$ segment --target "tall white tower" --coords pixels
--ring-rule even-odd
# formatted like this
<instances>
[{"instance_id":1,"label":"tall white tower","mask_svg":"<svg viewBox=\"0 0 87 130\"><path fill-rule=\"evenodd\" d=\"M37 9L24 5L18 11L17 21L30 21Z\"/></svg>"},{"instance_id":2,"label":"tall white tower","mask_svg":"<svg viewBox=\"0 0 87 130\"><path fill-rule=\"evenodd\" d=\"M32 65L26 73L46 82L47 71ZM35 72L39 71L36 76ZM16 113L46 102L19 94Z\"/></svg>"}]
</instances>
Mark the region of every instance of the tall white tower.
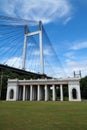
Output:
<instances>
[{"instance_id":1,"label":"tall white tower","mask_svg":"<svg viewBox=\"0 0 87 130\"><path fill-rule=\"evenodd\" d=\"M27 37L29 37L35 35L39 35L39 40L40 54L40 73L43 74L44 74L44 66L43 55L43 51L42 38L42 23L40 20L39 25L39 30L34 32L28 32L28 27L26 24L25 29L24 38L24 42L23 55L22 68L24 71L25 69L26 55L27 41Z\"/></svg>"}]
</instances>

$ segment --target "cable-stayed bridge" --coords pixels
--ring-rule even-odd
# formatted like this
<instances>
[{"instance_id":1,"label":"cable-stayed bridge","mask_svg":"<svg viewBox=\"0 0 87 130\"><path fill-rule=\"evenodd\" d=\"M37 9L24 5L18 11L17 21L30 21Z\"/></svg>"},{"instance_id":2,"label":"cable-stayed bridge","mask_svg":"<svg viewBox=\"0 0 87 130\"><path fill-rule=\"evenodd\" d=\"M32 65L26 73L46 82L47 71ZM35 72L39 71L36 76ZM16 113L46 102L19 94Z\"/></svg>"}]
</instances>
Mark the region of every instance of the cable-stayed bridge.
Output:
<instances>
[{"instance_id":1,"label":"cable-stayed bridge","mask_svg":"<svg viewBox=\"0 0 87 130\"><path fill-rule=\"evenodd\" d=\"M41 22L36 21L32 21L21 19L14 18L2 16L0 16L0 64L9 66L14 67L32 72L38 73L41 74L47 74L48 76L59 77L63 77L67 76L67 73L65 73L64 69L61 63L59 58L56 53L54 48L46 32L44 27Z\"/></svg>"}]
</instances>

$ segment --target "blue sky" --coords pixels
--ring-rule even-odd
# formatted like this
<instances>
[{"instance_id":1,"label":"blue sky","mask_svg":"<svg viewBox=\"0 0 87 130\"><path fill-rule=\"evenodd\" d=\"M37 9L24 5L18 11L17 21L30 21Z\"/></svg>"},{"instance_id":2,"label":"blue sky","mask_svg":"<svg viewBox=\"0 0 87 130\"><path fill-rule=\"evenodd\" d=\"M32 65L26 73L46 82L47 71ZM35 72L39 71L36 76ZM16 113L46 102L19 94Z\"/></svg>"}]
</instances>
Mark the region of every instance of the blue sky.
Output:
<instances>
[{"instance_id":1,"label":"blue sky","mask_svg":"<svg viewBox=\"0 0 87 130\"><path fill-rule=\"evenodd\" d=\"M0 0L0 15L8 16L13 17L26 19L33 20L37 21L42 20L44 27L51 42L53 46L59 60L67 76L71 76L74 70L78 72L80 69L82 72L82 76L83 76L87 75L87 0L37 0L39 1L33 0ZM57 65L54 65L54 69L59 73L59 70L57 70ZM49 50L47 48L44 53L48 54ZM10 62L12 62L12 59L10 59ZM57 73L56 76L58 76Z\"/></svg>"}]
</instances>

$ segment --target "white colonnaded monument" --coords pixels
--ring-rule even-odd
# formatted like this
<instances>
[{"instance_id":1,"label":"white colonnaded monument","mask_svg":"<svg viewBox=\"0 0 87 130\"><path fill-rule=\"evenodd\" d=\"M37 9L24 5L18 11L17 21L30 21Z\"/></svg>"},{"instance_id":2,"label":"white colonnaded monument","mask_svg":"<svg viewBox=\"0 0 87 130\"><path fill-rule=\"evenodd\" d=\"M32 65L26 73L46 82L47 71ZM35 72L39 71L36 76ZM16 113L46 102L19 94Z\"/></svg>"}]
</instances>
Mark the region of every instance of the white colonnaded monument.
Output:
<instances>
[{"instance_id":1,"label":"white colonnaded monument","mask_svg":"<svg viewBox=\"0 0 87 130\"><path fill-rule=\"evenodd\" d=\"M80 87L79 80L81 79L77 78L68 78L66 79L42 79L32 80L34 79L28 80L23 79L25 80L12 79L14 80L9 79L8 81L7 94L6 100L9 101L16 101L21 100L26 101L24 100L31 101L49 101L50 99L50 89L52 92L52 99L50 100L55 101L57 100L57 89L60 89L60 101L63 101L63 87L65 84L68 88L68 97L69 101L81 101ZM76 92L76 98L73 97L73 90L77 91Z\"/></svg>"},{"instance_id":2,"label":"white colonnaded monument","mask_svg":"<svg viewBox=\"0 0 87 130\"><path fill-rule=\"evenodd\" d=\"M73 78L69 78L61 79L63 78L55 79L33 79L29 80L23 79L25 80L13 79L9 79L8 82L7 89L7 93L6 100L9 101L16 101L21 100L26 101L24 100L33 101L50 101L48 100L56 101L58 99L57 95L58 89L60 93L60 101L63 101L63 88L65 84L68 88L68 97L69 101L81 101L80 86L80 82L79 84L80 78L76 77ZM40 20L39 25L39 31L28 33L27 26L25 26L24 44L23 57L22 69L25 69L26 50L27 44L26 46L27 37L29 37L33 35L39 35L40 49L40 70L42 75L44 74L43 57L42 39L42 24ZM74 99L73 92L74 90L75 92L75 97ZM50 97L50 92L51 94L51 100Z\"/></svg>"}]
</instances>

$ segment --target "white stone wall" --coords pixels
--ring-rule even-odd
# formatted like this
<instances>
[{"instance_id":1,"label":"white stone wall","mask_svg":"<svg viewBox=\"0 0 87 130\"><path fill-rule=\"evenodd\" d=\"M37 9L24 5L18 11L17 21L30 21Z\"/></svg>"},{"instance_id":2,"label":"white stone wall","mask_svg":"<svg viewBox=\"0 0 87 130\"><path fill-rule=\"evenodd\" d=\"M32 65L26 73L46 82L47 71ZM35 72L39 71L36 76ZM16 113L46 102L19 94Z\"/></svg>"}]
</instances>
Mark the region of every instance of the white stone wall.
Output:
<instances>
[{"instance_id":1,"label":"white stone wall","mask_svg":"<svg viewBox=\"0 0 87 130\"><path fill-rule=\"evenodd\" d=\"M16 86L9 86L7 89L7 93L6 100L9 101L14 101L18 100L18 87ZM12 89L13 91L13 98L10 98L10 93Z\"/></svg>"},{"instance_id":2,"label":"white stone wall","mask_svg":"<svg viewBox=\"0 0 87 130\"><path fill-rule=\"evenodd\" d=\"M68 86L69 96L69 101L81 101L81 97L80 86L79 82L69 82ZM73 89L77 90L76 91L76 97L78 98L74 99L73 96Z\"/></svg>"}]
</instances>

